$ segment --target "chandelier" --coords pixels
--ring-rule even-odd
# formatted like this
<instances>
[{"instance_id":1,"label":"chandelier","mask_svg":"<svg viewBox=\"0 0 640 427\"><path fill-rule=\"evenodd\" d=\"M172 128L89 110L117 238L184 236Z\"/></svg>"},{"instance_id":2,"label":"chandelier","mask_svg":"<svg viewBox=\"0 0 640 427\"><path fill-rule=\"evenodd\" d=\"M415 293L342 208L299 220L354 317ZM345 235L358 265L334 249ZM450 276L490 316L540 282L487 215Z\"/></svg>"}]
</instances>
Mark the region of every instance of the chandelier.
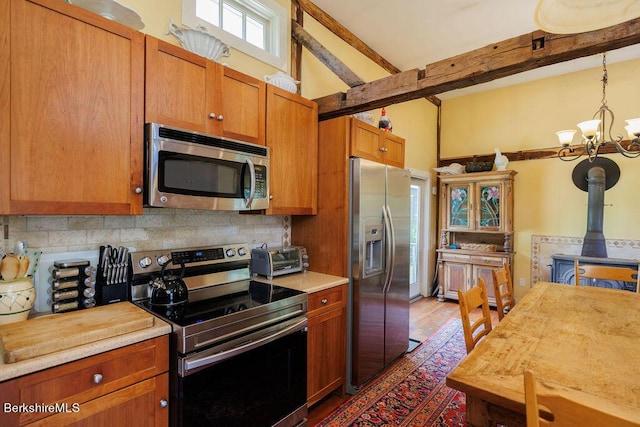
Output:
<instances>
[{"instance_id":1,"label":"chandelier","mask_svg":"<svg viewBox=\"0 0 640 427\"><path fill-rule=\"evenodd\" d=\"M629 143L626 149L620 144L624 137L620 135L614 139L611 135L614 119L613 111L607 106L606 89L608 82L606 63L606 52L603 56L602 96L601 105L591 120L584 121L577 124L582 134L582 142L578 145L572 145L573 138L576 133L576 129L563 130L556 132L562 147L557 154L560 159L566 161L575 160L586 154L590 162L594 162L603 147L613 145L618 152L626 157L635 158L640 156L640 118L628 119L626 129L629 139Z\"/></svg>"}]
</instances>

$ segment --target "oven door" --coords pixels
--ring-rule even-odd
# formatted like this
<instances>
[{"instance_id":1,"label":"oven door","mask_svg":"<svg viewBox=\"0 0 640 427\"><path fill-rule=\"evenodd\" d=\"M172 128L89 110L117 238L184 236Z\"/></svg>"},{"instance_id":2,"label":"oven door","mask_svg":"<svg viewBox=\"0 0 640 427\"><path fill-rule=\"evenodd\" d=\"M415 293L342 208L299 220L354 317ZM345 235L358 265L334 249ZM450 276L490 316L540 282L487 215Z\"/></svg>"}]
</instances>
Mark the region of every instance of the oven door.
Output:
<instances>
[{"instance_id":1,"label":"oven door","mask_svg":"<svg viewBox=\"0 0 640 427\"><path fill-rule=\"evenodd\" d=\"M146 201L148 206L216 210L243 210L268 208L268 148L197 134L182 132L171 132L173 129L159 128L156 132L152 130L148 132L146 148L147 173L145 178ZM153 135L160 131L169 132L169 136L182 139L171 139ZM264 156L253 152L264 150Z\"/></svg>"},{"instance_id":2,"label":"oven door","mask_svg":"<svg viewBox=\"0 0 640 427\"><path fill-rule=\"evenodd\" d=\"M304 425L306 421L307 347L307 318L297 318L286 322L275 330L270 330L262 336L252 336L226 350L211 349L178 360L182 376L176 372L174 376L176 382L173 399L173 421L176 426L218 426L259 427Z\"/></svg>"}]
</instances>

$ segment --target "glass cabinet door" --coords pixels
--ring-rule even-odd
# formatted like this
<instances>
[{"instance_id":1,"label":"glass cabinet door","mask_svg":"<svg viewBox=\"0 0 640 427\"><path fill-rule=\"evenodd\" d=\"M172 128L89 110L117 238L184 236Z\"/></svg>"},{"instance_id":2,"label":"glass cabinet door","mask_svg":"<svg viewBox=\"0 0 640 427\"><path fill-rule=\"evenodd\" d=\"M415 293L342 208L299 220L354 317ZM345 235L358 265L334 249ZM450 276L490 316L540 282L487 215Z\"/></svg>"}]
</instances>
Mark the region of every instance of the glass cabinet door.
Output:
<instances>
[{"instance_id":1,"label":"glass cabinet door","mask_svg":"<svg viewBox=\"0 0 640 427\"><path fill-rule=\"evenodd\" d=\"M476 230L497 231L501 230L501 215L502 209L503 187L501 183L492 182L494 183L477 183L477 199L478 217Z\"/></svg>"},{"instance_id":2,"label":"glass cabinet door","mask_svg":"<svg viewBox=\"0 0 640 427\"><path fill-rule=\"evenodd\" d=\"M447 188L448 193L447 195L449 208L448 211L448 221L447 228L452 229L471 229L473 226L472 222L473 218L472 214L472 206L470 186L468 185L449 185Z\"/></svg>"}]
</instances>

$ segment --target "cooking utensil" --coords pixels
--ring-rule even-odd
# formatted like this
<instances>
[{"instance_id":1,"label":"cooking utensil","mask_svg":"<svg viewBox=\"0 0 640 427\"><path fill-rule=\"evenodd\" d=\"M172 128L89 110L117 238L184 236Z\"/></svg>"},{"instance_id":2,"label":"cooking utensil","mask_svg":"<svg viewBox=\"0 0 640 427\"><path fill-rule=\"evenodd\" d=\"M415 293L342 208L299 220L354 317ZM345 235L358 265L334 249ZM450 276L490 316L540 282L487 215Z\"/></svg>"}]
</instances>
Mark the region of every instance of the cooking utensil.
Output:
<instances>
[{"instance_id":1,"label":"cooking utensil","mask_svg":"<svg viewBox=\"0 0 640 427\"><path fill-rule=\"evenodd\" d=\"M27 255L19 255L17 256L18 260L18 267L17 274L16 278L22 278L26 276L29 266L30 261Z\"/></svg>"},{"instance_id":2,"label":"cooking utensil","mask_svg":"<svg viewBox=\"0 0 640 427\"><path fill-rule=\"evenodd\" d=\"M181 271L179 276L172 275L166 276L165 274L167 265L173 260L168 260L162 267L160 275L160 279L152 282L153 288L151 298L151 305L170 306L181 304L188 302L188 289L186 283L182 280L185 272L185 264L181 262Z\"/></svg>"},{"instance_id":3,"label":"cooking utensil","mask_svg":"<svg viewBox=\"0 0 640 427\"><path fill-rule=\"evenodd\" d=\"M13 254L7 254L4 258L2 263L0 267L0 272L3 280L12 280L18 277L18 275L20 268L20 262L18 259L18 257Z\"/></svg>"}]
</instances>

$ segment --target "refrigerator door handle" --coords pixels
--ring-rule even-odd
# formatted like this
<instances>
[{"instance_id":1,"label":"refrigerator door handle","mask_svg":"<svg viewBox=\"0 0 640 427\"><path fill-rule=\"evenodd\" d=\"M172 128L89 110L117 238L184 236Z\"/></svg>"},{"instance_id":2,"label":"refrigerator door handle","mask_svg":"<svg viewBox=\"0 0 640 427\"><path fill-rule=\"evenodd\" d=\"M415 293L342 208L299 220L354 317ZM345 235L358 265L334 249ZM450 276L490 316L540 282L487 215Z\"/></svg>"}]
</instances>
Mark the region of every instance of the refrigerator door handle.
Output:
<instances>
[{"instance_id":1,"label":"refrigerator door handle","mask_svg":"<svg viewBox=\"0 0 640 427\"><path fill-rule=\"evenodd\" d=\"M391 287L391 283L395 267L395 230L394 230L391 212L389 206L385 205L383 208L383 213L386 232L386 243L385 247L386 251L386 273L385 282L383 288L383 293L387 293Z\"/></svg>"}]
</instances>

